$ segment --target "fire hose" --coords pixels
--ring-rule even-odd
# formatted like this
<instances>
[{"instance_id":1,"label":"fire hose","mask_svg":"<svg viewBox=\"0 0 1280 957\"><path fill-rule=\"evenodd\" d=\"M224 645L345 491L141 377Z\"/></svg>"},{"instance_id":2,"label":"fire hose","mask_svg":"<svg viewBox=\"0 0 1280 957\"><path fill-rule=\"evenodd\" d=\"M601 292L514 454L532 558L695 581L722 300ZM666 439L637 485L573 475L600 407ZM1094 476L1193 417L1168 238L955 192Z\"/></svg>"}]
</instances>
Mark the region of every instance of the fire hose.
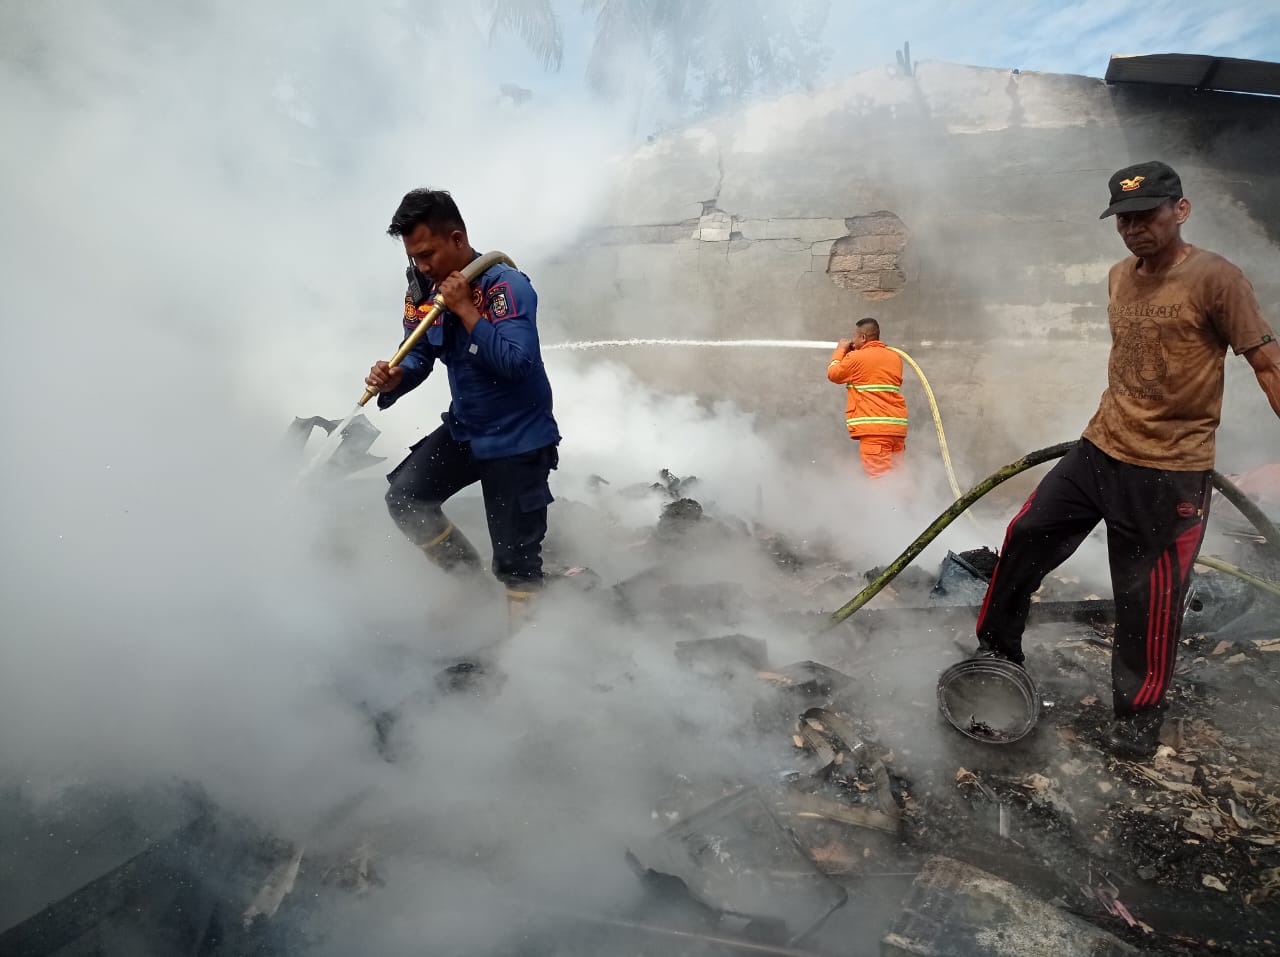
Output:
<instances>
[{"instance_id":1,"label":"fire hose","mask_svg":"<svg viewBox=\"0 0 1280 957\"><path fill-rule=\"evenodd\" d=\"M429 310L425 313L417 326L404 340L392 359L388 360L388 366L394 368L398 366L414 347L419 339L434 322L443 310L445 305L443 296L438 293L433 299ZM466 265L460 273L469 284L495 264L502 263L514 267L514 264L506 254L498 251L491 251L480 256ZM379 392L376 388L368 387L356 405L362 407Z\"/></svg>"},{"instance_id":2,"label":"fire hose","mask_svg":"<svg viewBox=\"0 0 1280 957\"><path fill-rule=\"evenodd\" d=\"M955 475L937 401L926 377L920 366L905 351L889 346L889 350L897 354L910 365L919 378L930 406L939 442L942 459L952 492L958 498L962 498L962 493Z\"/></svg>"},{"instance_id":3,"label":"fire hose","mask_svg":"<svg viewBox=\"0 0 1280 957\"><path fill-rule=\"evenodd\" d=\"M350 427L368 401L378 394L378 389L368 386L349 415L330 431L329 436L321 445L317 453L301 472L304 478L332 458L346 436ZM426 331L437 320L445 305L443 296L437 293L428 309L412 332L405 338L396 352L388 362L390 368L398 367ZM472 283L485 271L496 264L503 263L515 267L512 261L504 252L492 251L481 255L469 263L461 270L461 274L468 283Z\"/></svg>"},{"instance_id":4,"label":"fire hose","mask_svg":"<svg viewBox=\"0 0 1280 957\"><path fill-rule=\"evenodd\" d=\"M826 631L844 621L864 606L912 562L947 527L976 502L997 486L1020 473L1043 463L1060 458L1078 444L1070 441L1031 452L998 470L976 485L946 509L892 562L853 598L834 612L820 631ZM1254 526L1265 540L1269 552L1280 559L1280 531L1244 493L1219 472L1213 471L1212 483ZM1206 557L1196 562L1232 575L1273 596L1280 597L1280 584L1250 574L1221 560Z\"/></svg>"}]
</instances>

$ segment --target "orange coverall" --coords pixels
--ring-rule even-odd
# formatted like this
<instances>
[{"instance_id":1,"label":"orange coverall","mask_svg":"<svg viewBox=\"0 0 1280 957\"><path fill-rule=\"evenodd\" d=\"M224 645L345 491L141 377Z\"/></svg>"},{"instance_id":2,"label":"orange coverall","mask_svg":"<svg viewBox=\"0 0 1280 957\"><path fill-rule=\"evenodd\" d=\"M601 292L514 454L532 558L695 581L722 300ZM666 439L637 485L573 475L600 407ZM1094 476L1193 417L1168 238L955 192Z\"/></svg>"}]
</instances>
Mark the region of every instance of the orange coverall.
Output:
<instances>
[{"instance_id":1,"label":"orange coverall","mask_svg":"<svg viewBox=\"0 0 1280 957\"><path fill-rule=\"evenodd\" d=\"M905 450L908 419L906 403L901 391L903 379L903 362L899 355L889 349L880 340L870 340L857 349L845 353L837 346L828 367L828 378L832 383L847 385L846 423L851 439L859 441L862 466L870 477L879 478L891 470Z\"/></svg>"}]
</instances>

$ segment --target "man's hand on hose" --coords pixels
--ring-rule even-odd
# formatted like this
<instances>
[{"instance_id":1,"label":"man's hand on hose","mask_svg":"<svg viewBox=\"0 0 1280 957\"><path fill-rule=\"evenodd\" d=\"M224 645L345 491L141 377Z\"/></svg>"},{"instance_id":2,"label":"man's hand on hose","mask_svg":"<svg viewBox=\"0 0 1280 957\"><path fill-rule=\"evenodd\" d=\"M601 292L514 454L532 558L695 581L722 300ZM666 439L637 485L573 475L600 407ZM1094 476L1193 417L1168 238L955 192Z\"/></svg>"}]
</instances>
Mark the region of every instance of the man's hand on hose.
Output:
<instances>
[{"instance_id":1,"label":"man's hand on hose","mask_svg":"<svg viewBox=\"0 0 1280 957\"><path fill-rule=\"evenodd\" d=\"M366 385L380 392L387 392L395 390L400 384L403 376L403 370L398 366L392 367L386 360L379 360L372 367L369 375L365 380Z\"/></svg>"},{"instance_id":2,"label":"man's hand on hose","mask_svg":"<svg viewBox=\"0 0 1280 957\"><path fill-rule=\"evenodd\" d=\"M481 317L474 303L470 285L460 272L453 272L439 284L438 293L444 300L446 308L458 316L467 332L470 332Z\"/></svg>"}]
</instances>

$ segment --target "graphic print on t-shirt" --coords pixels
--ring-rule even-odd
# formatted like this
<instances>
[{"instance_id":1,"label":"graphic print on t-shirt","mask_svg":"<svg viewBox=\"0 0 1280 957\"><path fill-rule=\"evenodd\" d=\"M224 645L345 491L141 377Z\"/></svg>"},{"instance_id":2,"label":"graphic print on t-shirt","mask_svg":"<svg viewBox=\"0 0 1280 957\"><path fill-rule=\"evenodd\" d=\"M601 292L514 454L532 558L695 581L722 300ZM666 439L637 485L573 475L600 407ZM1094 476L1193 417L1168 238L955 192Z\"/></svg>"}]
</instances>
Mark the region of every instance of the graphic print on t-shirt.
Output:
<instances>
[{"instance_id":1,"label":"graphic print on t-shirt","mask_svg":"<svg viewBox=\"0 0 1280 957\"><path fill-rule=\"evenodd\" d=\"M1111 388L1118 393L1140 399L1165 399L1168 393L1169 363L1163 340L1161 320L1177 322L1186 303L1154 304L1145 298L1130 302L1109 304L1108 310L1113 329L1112 375Z\"/></svg>"},{"instance_id":2,"label":"graphic print on t-shirt","mask_svg":"<svg viewBox=\"0 0 1280 957\"><path fill-rule=\"evenodd\" d=\"M1137 398L1158 399L1165 397L1169 368L1159 324L1148 318L1117 319L1114 329L1111 388L1116 392Z\"/></svg>"},{"instance_id":3,"label":"graphic print on t-shirt","mask_svg":"<svg viewBox=\"0 0 1280 957\"><path fill-rule=\"evenodd\" d=\"M1258 305L1251 285L1240 269L1216 254L1193 247L1183 262L1159 276L1138 275L1141 262L1133 256L1115 265L1108 273L1108 314L1112 339L1107 388L1083 436L1112 458L1137 466L1175 471L1199 471L1214 468L1215 435L1221 416L1225 377L1224 358L1228 348L1243 355L1273 334Z\"/></svg>"}]
</instances>

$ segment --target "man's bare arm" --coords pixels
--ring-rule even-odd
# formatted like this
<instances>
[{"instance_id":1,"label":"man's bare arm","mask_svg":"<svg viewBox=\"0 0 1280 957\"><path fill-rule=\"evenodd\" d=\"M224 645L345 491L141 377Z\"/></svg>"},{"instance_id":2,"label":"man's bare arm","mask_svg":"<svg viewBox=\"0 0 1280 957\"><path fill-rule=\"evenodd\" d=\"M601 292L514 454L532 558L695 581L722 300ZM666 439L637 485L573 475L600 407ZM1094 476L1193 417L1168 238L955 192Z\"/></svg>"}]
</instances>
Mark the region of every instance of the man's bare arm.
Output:
<instances>
[{"instance_id":1,"label":"man's bare arm","mask_svg":"<svg viewBox=\"0 0 1280 957\"><path fill-rule=\"evenodd\" d=\"M1243 353L1254 370L1260 385L1267 397L1274 412L1280 418L1280 343L1274 339Z\"/></svg>"}]
</instances>

